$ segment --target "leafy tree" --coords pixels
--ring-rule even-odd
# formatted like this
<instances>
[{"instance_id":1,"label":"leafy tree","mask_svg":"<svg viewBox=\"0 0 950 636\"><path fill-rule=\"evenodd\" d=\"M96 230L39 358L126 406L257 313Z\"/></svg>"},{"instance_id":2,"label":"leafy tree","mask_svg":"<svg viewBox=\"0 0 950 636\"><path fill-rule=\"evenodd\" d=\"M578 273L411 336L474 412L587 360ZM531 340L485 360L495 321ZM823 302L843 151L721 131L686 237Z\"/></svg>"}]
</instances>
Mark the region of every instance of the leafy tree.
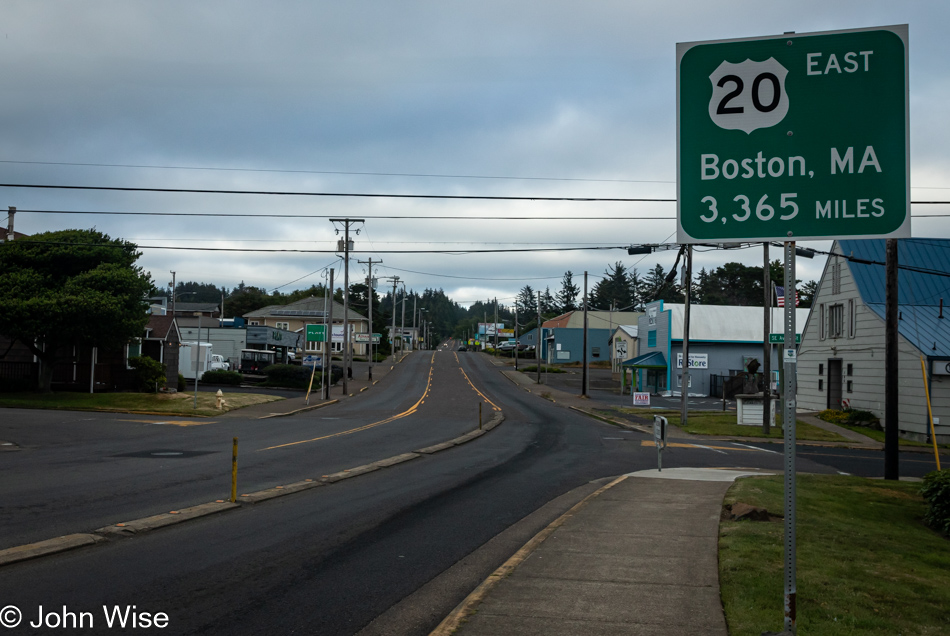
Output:
<instances>
[{"instance_id":1,"label":"leafy tree","mask_svg":"<svg viewBox=\"0 0 950 636\"><path fill-rule=\"evenodd\" d=\"M50 392L54 362L75 345L115 349L142 335L148 319L146 299L154 289L149 275L135 264L140 255L133 243L113 238L94 230L63 230L35 235L28 239L5 242L0 247L0 333L21 342L35 354L40 362L39 389Z\"/></svg>"},{"instance_id":2,"label":"leafy tree","mask_svg":"<svg viewBox=\"0 0 950 636\"><path fill-rule=\"evenodd\" d=\"M573 283L573 275L571 271L565 272L562 280L561 289L556 295L559 311L564 313L578 309L576 300L580 290L578 286Z\"/></svg>"}]
</instances>

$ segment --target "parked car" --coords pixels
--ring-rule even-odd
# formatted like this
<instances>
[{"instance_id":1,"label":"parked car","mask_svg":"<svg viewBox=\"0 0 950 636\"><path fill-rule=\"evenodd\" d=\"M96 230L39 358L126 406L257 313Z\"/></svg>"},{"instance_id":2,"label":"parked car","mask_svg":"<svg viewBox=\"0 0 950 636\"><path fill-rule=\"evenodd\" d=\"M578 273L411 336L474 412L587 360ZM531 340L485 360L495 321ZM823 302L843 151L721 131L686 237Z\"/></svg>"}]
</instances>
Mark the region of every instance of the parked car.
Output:
<instances>
[{"instance_id":1,"label":"parked car","mask_svg":"<svg viewBox=\"0 0 950 636\"><path fill-rule=\"evenodd\" d=\"M230 370L230 365L229 360L225 359L223 355L216 354L212 354L211 358L211 362L209 365L209 370L223 370L227 371Z\"/></svg>"},{"instance_id":2,"label":"parked car","mask_svg":"<svg viewBox=\"0 0 950 636\"><path fill-rule=\"evenodd\" d=\"M516 343L508 341L505 341L498 344L498 350L503 352L512 351L517 347Z\"/></svg>"},{"instance_id":3,"label":"parked car","mask_svg":"<svg viewBox=\"0 0 950 636\"><path fill-rule=\"evenodd\" d=\"M463 344L458 347L458 351L462 352L466 352L467 350L467 349L466 345Z\"/></svg>"}]
</instances>

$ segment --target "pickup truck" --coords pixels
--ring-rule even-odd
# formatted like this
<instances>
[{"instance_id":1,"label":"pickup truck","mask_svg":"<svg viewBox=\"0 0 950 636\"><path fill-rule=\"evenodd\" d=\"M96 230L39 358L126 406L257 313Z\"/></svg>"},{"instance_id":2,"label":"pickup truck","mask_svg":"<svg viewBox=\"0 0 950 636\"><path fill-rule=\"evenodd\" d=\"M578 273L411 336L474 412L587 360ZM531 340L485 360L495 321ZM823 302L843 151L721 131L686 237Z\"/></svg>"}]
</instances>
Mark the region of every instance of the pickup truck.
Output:
<instances>
[{"instance_id":1,"label":"pickup truck","mask_svg":"<svg viewBox=\"0 0 950 636\"><path fill-rule=\"evenodd\" d=\"M219 354L212 354L211 359L209 366L209 370L230 370L230 365L229 361Z\"/></svg>"}]
</instances>

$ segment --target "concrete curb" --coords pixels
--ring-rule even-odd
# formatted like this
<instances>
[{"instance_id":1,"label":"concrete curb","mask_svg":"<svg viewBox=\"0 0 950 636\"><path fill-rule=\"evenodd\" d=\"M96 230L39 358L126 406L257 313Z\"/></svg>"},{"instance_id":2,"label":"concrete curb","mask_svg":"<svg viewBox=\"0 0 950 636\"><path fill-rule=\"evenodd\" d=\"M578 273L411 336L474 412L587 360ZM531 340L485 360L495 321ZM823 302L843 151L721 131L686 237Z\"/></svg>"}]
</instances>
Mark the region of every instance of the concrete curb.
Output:
<instances>
[{"instance_id":1,"label":"concrete curb","mask_svg":"<svg viewBox=\"0 0 950 636\"><path fill-rule=\"evenodd\" d=\"M622 475L589 495L583 499L533 537L509 559L497 569L471 593L431 632L428 636L448 636L456 631L464 620L476 611L477 607L497 584L506 577L516 568L556 530L590 501L609 489L628 478L628 475Z\"/></svg>"},{"instance_id":2,"label":"concrete curb","mask_svg":"<svg viewBox=\"0 0 950 636\"><path fill-rule=\"evenodd\" d=\"M71 534L47 540L6 549L0 551L0 567L10 564L39 557L62 552L89 545L93 545L106 540L105 538L94 534Z\"/></svg>"},{"instance_id":3,"label":"concrete curb","mask_svg":"<svg viewBox=\"0 0 950 636\"><path fill-rule=\"evenodd\" d=\"M299 413L322 408L330 405L339 403L339 400L333 400L319 404L310 406L283 413L274 413L257 418L260 420L293 415Z\"/></svg>"},{"instance_id":4,"label":"concrete curb","mask_svg":"<svg viewBox=\"0 0 950 636\"><path fill-rule=\"evenodd\" d=\"M503 412L497 412L483 427L448 441L409 453L404 453L360 466L323 476L319 479L307 479L289 484L240 495L236 503L220 500L99 528L91 533L74 534L0 550L0 567L10 564L100 543L113 539L128 537L210 515L241 508L248 504L253 504L327 485L396 465L464 444L483 435L504 422ZM312 408L317 408L330 404L326 403Z\"/></svg>"}]
</instances>

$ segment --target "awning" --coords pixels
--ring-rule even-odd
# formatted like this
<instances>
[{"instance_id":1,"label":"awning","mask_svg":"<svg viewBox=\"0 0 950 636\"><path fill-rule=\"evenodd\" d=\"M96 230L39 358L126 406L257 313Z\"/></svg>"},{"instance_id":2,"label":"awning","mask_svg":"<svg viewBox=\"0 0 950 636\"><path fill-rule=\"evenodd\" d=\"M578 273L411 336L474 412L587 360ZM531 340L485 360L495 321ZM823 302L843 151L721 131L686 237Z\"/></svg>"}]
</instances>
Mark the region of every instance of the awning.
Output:
<instances>
[{"instance_id":1,"label":"awning","mask_svg":"<svg viewBox=\"0 0 950 636\"><path fill-rule=\"evenodd\" d=\"M624 361L621 366L628 368L667 369L667 364L665 358L661 352L651 352L639 356L630 360Z\"/></svg>"}]
</instances>

